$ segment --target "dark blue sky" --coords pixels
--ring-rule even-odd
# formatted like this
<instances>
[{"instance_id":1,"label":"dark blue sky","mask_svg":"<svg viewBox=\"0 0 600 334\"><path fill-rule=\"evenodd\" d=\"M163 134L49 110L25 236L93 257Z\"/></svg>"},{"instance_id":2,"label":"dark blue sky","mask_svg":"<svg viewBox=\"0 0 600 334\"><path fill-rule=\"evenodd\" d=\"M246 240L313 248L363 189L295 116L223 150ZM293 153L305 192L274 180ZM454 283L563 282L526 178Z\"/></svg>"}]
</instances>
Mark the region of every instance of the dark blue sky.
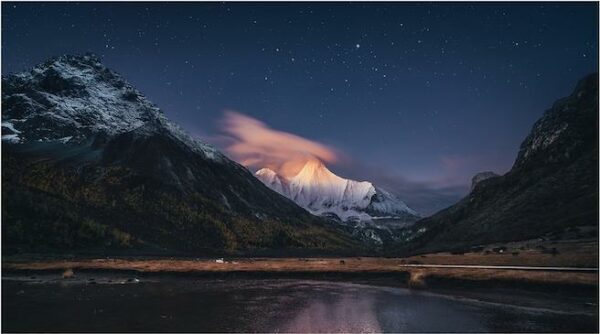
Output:
<instances>
[{"instance_id":1,"label":"dark blue sky","mask_svg":"<svg viewBox=\"0 0 600 334\"><path fill-rule=\"evenodd\" d=\"M535 121L557 99L570 93L579 78L598 69L598 3L267 3L13 3L2 2L2 73L24 70L55 55L91 51L102 57L105 64L118 71L189 132L219 145L220 125L224 110L234 110L265 122L271 127L329 145L344 153L345 159L329 167L342 176L370 180L399 193L408 204L427 214L465 195L471 175L484 169L504 173L511 167L520 144Z\"/></svg>"}]
</instances>

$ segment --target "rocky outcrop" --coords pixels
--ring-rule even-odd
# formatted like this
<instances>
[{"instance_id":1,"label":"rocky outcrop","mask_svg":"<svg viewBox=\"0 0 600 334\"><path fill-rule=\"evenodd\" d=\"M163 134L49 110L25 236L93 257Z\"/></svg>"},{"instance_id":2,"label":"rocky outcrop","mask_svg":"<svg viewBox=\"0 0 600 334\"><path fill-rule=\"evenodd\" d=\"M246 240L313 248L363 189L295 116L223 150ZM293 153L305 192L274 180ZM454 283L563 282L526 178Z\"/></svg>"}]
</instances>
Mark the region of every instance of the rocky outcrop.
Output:
<instances>
[{"instance_id":1,"label":"rocky outcrop","mask_svg":"<svg viewBox=\"0 0 600 334\"><path fill-rule=\"evenodd\" d=\"M484 171L486 172L480 172L473 176L471 184L471 191L481 182L488 179L496 177L500 176L499 175L493 172L489 171Z\"/></svg>"}]
</instances>

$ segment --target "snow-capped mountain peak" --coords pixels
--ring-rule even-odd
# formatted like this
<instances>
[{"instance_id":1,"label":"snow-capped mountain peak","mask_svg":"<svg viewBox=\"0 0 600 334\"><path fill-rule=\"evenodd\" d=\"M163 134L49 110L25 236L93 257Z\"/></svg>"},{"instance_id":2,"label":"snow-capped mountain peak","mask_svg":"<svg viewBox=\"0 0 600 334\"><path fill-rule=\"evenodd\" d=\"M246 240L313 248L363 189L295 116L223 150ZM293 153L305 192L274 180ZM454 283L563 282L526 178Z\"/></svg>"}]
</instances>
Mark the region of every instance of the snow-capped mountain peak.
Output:
<instances>
[{"instance_id":1,"label":"snow-capped mountain peak","mask_svg":"<svg viewBox=\"0 0 600 334\"><path fill-rule=\"evenodd\" d=\"M374 186L369 181L356 181L343 178L333 173L319 160L311 157L304 165L296 175L287 178L266 167L256 172L255 176L272 189L289 198L312 213L318 215L335 215L344 221L350 220L369 221L380 217L393 218L401 218L405 220L416 220L417 214L396 197Z\"/></svg>"},{"instance_id":2,"label":"snow-capped mountain peak","mask_svg":"<svg viewBox=\"0 0 600 334\"><path fill-rule=\"evenodd\" d=\"M2 115L3 141L15 144L31 142L58 142L74 144L81 144L96 135L112 136L144 127L148 124L154 124L158 128L165 129L196 152L214 160L222 160L223 156L210 146L194 139L165 117L161 110L149 101L137 90L115 72L106 68L92 53L83 55L68 55L57 57L39 65L30 70L2 78L3 89L2 104L9 107L4 109Z\"/></svg>"},{"instance_id":3,"label":"snow-capped mountain peak","mask_svg":"<svg viewBox=\"0 0 600 334\"><path fill-rule=\"evenodd\" d=\"M342 178L336 175L326 168L322 162L316 159L309 159L299 173L289 180L289 191L292 199L302 206L304 206L314 211L318 211L335 207L340 207L348 209L367 207L371 197L375 193L374 188L370 182L359 182Z\"/></svg>"}]
</instances>

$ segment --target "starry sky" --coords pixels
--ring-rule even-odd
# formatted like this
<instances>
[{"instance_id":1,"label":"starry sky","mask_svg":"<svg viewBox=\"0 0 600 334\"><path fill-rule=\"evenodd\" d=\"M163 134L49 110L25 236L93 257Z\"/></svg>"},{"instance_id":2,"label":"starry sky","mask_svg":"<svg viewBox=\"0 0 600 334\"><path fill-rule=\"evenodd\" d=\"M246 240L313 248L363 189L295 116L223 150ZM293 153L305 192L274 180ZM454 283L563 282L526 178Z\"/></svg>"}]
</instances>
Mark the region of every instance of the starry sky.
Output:
<instances>
[{"instance_id":1,"label":"starry sky","mask_svg":"<svg viewBox=\"0 0 600 334\"><path fill-rule=\"evenodd\" d=\"M165 111L166 115L194 135L226 150L222 125L227 109L259 121L271 128L335 148L343 158L327 165L338 175L372 182L394 192L415 209L427 215L452 203L468 192L472 174L486 170L504 173L512 166L520 144L536 120L556 99L568 95L582 76L598 70L598 3L188 3L34 3L2 2L2 74L22 71L55 55L92 52L101 57L105 65L117 71Z\"/></svg>"}]
</instances>

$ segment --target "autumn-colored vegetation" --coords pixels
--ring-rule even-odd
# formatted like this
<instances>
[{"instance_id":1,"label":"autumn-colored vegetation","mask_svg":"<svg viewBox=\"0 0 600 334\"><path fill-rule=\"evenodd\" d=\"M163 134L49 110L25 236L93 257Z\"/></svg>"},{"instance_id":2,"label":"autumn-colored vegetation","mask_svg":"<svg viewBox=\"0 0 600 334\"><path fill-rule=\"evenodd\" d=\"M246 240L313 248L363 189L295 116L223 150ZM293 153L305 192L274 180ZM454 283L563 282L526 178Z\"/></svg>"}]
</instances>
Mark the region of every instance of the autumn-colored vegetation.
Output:
<instances>
[{"instance_id":1,"label":"autumn-colored vegetation","mask_svg":"<svg viewBox=\"0 0 600 334\"><path fill-rule=\"evenodd\" d=\"M67 163L28 158L17 153L3 150L2 222L3 250L6 254L30 252L37 253L102 253L109 251L125 254L138 251L148 254L244 254L313 252L334 253L360 249L359 245L346 234L326 225L320 220L299 209L286 215L285 222L276 216L257 217L250 212L231 213L222 205L202 193L202 189L191 187L185 192L125 166L99 165L71 165ZM285 208L277 208L275 202L273 210L288 210Z\"/></svg>"},{"instance_id":2,"label":"autumn-colored vegetation","mask_svg":"<svg viewBox=\"0 0 600 334\"><path fill-rule=\"evenodd\" d=\"M542 271L491 269L453 268L424 268L407 266L407 259L393 258L284 258L277 259L269 258L253 258L251 259L226 259L222 262L211 259L112 259L64 260L33 262L3 262L3 270L31 270L42 271L46 270L61 271L71 269L76 272L80 270L116 270L137 271L141 273L244 273L263 273L287 275L298 273L319 275L328 273L363 274L397 274L408 279L407 283L412 286L421 287L432 279L450 279L475 282L490 281L520 282L554 284L585 285L592 286L598 284L598 272ZM431 259L435 259L435 255L431 255Z\"/></svg>"}]
</instances>

